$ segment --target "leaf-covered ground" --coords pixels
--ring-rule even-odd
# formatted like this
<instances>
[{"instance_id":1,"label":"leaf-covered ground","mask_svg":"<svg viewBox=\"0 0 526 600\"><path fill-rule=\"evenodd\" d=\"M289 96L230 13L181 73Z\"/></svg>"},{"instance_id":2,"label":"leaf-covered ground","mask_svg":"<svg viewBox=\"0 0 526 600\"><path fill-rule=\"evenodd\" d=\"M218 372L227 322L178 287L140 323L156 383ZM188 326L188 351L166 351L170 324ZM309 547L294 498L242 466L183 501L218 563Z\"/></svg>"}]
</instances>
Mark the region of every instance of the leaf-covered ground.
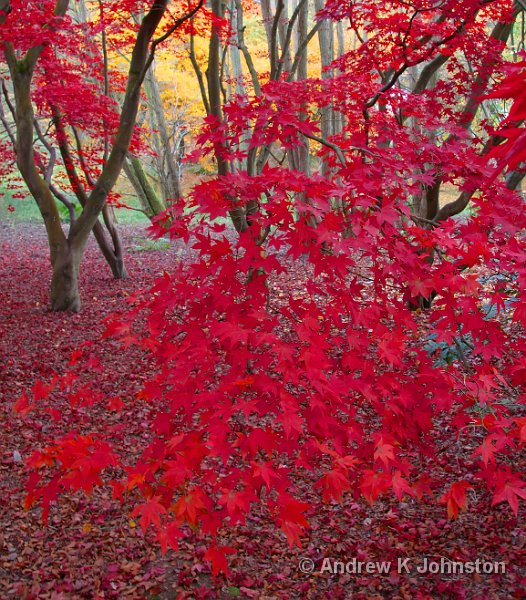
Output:
<instances>
[{"instance_id":1,"label":"leaf-covered ground","mask_svg":"<svg viewBox=\"0 0 526 600\"><path fill-rule=\"evenodd\" d=\"M37 381L65 371L72 351L87 340L97 340L104 329L102 322L107 315L124 307L124 300L181 256L181 248L167 249L146 240L144 229L131 227L124 232L130 278L123 282L113 282L95 247L90 246L83 267L81 281L83 309L80 315L54 315L47 310L49 267L43 230L35 225L13 227L0 224L0 403L2 426L0 441L0 598L365 598L526 598L526 535L523 508L517 519L505 503L490 509L488 498L470 497L471 510L448 523L444 506L391 501L370 506L349 498L345 503L320 506L316 514L311 514L312 531L303 548L292 550L263 515L256 513L230 531L223 542L239 551L229 558L230 576L213 579L204 558L205 546L200 534L189 531L177 554L170 552L164 557L106 491L97 491L90 499L80 495L60 500L51 512L48 526L42 524L40 508L24 511L25 462L32 451L56 436L63 435L73 413L57 419L40 418L38 411L21 418L12 411L16 399ZM122 410L88 416L100 427L114 428L132 454L138 452L142 441L149 437L149 407L130 400L148 371L148 361L134 350L123 351L109 339L100 347L108 370L93 373L105 394L117 394L126 401ZM505 562L505 573L420 573L426 560L440 564L441 558L462 561L483 560ZM444 429L444 453L429 464L429 468L453 472L469 465L471 451L457 444ZM358 561L386 562L389 573L356 573ZM331 573L332 560L348 563L349 573Z\"/></svg>"}]
</instances>

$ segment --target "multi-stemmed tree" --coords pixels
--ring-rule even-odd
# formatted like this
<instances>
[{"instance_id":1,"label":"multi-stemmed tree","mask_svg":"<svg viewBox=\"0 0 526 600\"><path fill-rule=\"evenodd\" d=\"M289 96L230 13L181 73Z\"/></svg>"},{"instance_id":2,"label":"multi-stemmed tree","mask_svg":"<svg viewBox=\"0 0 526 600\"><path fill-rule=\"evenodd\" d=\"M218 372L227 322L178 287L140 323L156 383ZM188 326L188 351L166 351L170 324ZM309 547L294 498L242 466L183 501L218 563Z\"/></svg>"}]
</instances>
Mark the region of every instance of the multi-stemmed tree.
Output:
<instances>
[{"instance_id":1,"label":"multi-stemmed tree","mask_svg":"<svg viewBox=\"0 0 526 600\"><path fill-rule=\"evenodd\" d=\"M100 27L108 27L103 2L99 3L101 22L75 23L68 14L69 0L22 2L13 0L3 4L5 16L1 25L1 50L8 69L13 91L14 141L19 172L38 206L46 227L53 270L51 289L51 305L54 310L79 311L78 271L86 243L92 230L101 230L98 221L120 173L133 136L142 83L152 62L156 47L177 30L201 8L203 1L192 4L186 13L163 22L168 4L167 0L151 0L129 50L131 57L122 105L118 107L112 103L106 82L101 90L98 70L102 65L91 52L92 41ZM54 162L53 149L40 133L36 118L42 114L52 122L54 142L60 149L64 167L73 191L81 199L82 210L71 224L68 233L64 232L56 202L57 191L51 176ZM124 275L118 237L113 235L114 247L107 256L117 277ZM140 2L124 1L111 4L111 14L136 14ZM49 153L50 158L46 166L39 148L34 145L35 134ZM83 136L95 142L91 148L83 147ZM113 232L111 222L106 218L106 223ZM160 28L159 38L153 37Z\"/></svg>"}]
</instances>

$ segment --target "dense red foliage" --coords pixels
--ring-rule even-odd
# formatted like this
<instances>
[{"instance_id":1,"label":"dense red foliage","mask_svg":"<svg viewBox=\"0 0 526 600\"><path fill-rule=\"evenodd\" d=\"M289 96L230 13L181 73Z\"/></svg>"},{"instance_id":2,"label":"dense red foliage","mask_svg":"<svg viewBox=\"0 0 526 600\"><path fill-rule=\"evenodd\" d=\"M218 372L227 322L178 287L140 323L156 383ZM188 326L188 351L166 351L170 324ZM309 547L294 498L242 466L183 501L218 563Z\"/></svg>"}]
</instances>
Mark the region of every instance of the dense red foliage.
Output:
<instances>
[{"instance_id":1,"label":"dense red foliage","mask_svg":"<svg viewBox=\"0 0 526 600\"><path fill-rule=\"evenodd\" d=\"M495 176L499 174L503 168L513 169L519 167L526 156L526 131L523 125L526 115L526 97L524 93L524 85L526 81L526 61L522 60L507 66L507 75L502 83L486 97L491 98L502 98L511 99L513 103L509 113L500 125L497 134L505 139L505 143L497 146L492 151L491 156L498 159L498 167L495 171Z\"/></svg>"},{"instance_id":2,"label":"dense red foliage","mask_svg":"<svg viewBox=\"0 0 526 600\"><path fill-rule=\"evenodd\" d=\"M259 176L239 170L197 185L188 200L174 205L169 235L185 242L194 252L158 277L150 290L136 297L128 315L108 321L107 335L148 355L152 365L136 398L109 396L94 380L103 367L90 347L75 349L68 371L20 396L16 408L22 412L37 410L59 419L63 405L93 414L143 402L151 407L139 457L128 454L125 431L77 428L31 455L27 505L42 504L45 518L57 496L109 485L115 499L135 503L130 515L146 530L153 529L162 548L177 549L188 528L202 532L210 540L205 554L215 574L228 571L225 556L236 550L228 541L229 530L256 514L272 520L291 545L305 543L317 506L363 497L369 502L435 499L453 519L468 506L494 505L517 516L526 488L521 473L526 427L523 411L526 364L524 333L526 318L525 212L523 199L496 178L480 143L467 132L458 98L470 99L484 91L460 57L465 52L477 72L500 62L486 32L490 21L510 19L510 5L469 1L442 3L438 9L422 1L408 8L406 2L328 5L328 14L358 19L371 30L367 43L342 57L333 79L269 83L259 98L226 106L223 121L208 117L201 138L202 151L239 158L248 153L241 141L249 123L253 128L252 145L297 146L300 132L318 137L315 110L332 104L345 115L344 126L322 153L330 168L328 176L302 174L278 165L266 167ZM438 179L472 195L471 213L463 218L429 221L414 216L412 204ZM411 93L394 85L403 71L440 53L450 54L449 77L423 93ZM248 231L235 238L224 223L230 209L256 201L259 207ZM431 311L413 311L416 300L437 293ZM465 460L450 464L454 444L470 451ZM301 120L305 97L311 102L312 115ZM392 77L381 82L378 69Z\"/></svg>"},{"instance_id":3,"label":"dense red foliage","mask_svg":"<svg viewBox=\"0 0 526 600\"><path fill-rule=\"evenodd\" d=\"M126 405L118 410L70 406L64 396L44 405L61 413L39 410L20 416L12 411L14 398L54 372L65 372L73 350L86 341L96 341L105 329L101 322L139 288L147 285L153 273L171 269L174 261L187 259L179 242L169 250L137 251L148 246L140 229L123 231L131 277L124 282L113 283L94 244L88 248L89 276L87 270L80 283L85 300L82 315L62 315L57 329L57 316L47 309L47 294L40 284L48 275L45 233L36 225L13 230L0 225L0 276L10 284L0 290L0 317L2 364L0 368L0 415L3 425L0 441L0 496L3 500L0 522L0 586L3 598L56 598L58 594L78 598L221 598L239 593L242 598L312 599L353 597L364 600L395 595L406 598L520 597L524 584L522 569L525 544L521 524L508 509L491 508L484 498L478 500L473 490L466 491L472 509L448 523L444 508L429 497L423 501L379 499L372 507L347 495L340 503L318 503L318 491L298 473L294 481L313 502L308 514L312 529L303 548L288 549L286 540L275 537L272 520L256 505L244 524L238 523L225 530L222 544L237 548L237 555L229 555L229 578L213 578L204 558L206 539L201 532L185 528L177 552L168 552L163 558L152 542L153 528L143 533L139 522L127 517L137 497L130 493L124 506L111 498L111 488L101 488L88 497L79 492L53 505L47 526L42 525L40 509L23 510L27 459L34 450L61 436L73 425L78 432L98 431L120 439L119 446L129 462L140 453L146 439L151 437L151 422L157 407L134 398L152 368L147 354L134 347L119 351L111 337L98 350L106 368L97 372L98 389L109 399L122 397ZM410 558L413 568L422 564L423 557L472 560L475 548L480 559L508 562L507 573L454 576L396 572L396 560ZM298 568L302 556L314 560L318 571L324 558L393 561L392 574L305 574ZM445 432L440 436L438 457L430 457L424 462L431 477L449 477L459 469L471 470L473 449L456 443ZM276 295L288 293L287 280L276 286ZM300 264L293 278L305 277Z\"/></svg>"}]
</instances>

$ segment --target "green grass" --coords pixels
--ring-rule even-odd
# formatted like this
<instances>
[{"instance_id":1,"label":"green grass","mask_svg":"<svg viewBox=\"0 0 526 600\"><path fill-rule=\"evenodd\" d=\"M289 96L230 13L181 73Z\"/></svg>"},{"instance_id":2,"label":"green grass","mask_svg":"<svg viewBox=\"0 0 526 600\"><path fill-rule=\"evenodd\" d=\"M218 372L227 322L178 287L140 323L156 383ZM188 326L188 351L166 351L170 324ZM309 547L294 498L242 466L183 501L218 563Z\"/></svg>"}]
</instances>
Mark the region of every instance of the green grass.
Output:
<instances>
[{"instance_id":1,"label":"green grass","mask_svg":"<svg viewBox=\"0 0 526 600\"><path fill-rule=\"evenodd\" d=\"M149 224L150 220L143 213L136 210L125 208L115 208L115 214L118 224ZM132 205L131 208L137 208Z\"/></svg>"},{"instance_id":2,"label":"green grass","mask_svg":"<svg viewBox=\"0 0 526 600\"><path fill-rule=\"evenodd\" d=\"M141 238L136 240L136 243L129 249L133 252L141 252L156 251L165 250L170 248L170 242L168 239L162 238L154 240L149 238Z\"/></svg>"},{"instance_id":3,"label":"green grass","mask_svg":"<svg viewBox=\"0 0 526 600\"><path fill-rule=\"evenodd\" d=\"M18 198L13 199L10 191L0 186L0 223L7 223L15 225L19 223L42 223L42 218L36 203L30 195L22 199ZM145 224L149 223L149 219L142 213L136 210L131 210L127 208L115 208L115 214L118 224ZM61 204L60 212L64 223L68 222L67 211ZM133 208L138 208L138 202L134 204L133 199L127 198L125 202ZM15 208L10 210L9 207Z\"/></svg>"},{"instance_id":4,"label":"green grass","mask_svg":"<svg viewBox=\"0 0 526 600\"><path fill-rule=\"evenodd\" d=\"M31 197L24 199L13 199L10 192L2 189L0 189L0 222L4 223L8 222L14 224L24 222L38 222L42 220L35 202ZM12 212L8 208L15 208Z\"/></svg>"}]
</instances>

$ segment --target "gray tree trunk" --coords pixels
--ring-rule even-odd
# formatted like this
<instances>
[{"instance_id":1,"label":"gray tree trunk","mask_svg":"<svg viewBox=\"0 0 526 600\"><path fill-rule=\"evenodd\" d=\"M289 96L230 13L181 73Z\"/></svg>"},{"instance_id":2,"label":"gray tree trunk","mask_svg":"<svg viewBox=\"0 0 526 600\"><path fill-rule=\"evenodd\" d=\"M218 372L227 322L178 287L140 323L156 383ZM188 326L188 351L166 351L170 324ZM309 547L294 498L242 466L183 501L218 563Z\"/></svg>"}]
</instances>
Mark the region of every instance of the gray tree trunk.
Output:
<instances>
[{"instance_id":1,"label":"gray tree trunk","mask_svg":"<svg viewBox=\"0 0 526 600\"><path fill-rule=\"evenodd\" d=\"M329 79L334 76L333 69L326 69L334 60L334 35L332 22L324 19L318 31L318 36L321 59L321 66L322 70L321 75L321 79ZM321 117L320 120L322 137L326 140L335 133L334 120L334 112L331 105L320 108ZM324 8L325 4L324 0L314 0L316 13ZM327 174L327 164L323 160L322 167L322 173Z\"/></svg>"},{"instance_id":2,"label":"gray tree trunk","mask_svg":"<svg viewBox=\"0 0 526 600\"><path fill-rule=\"evenodd\" d=\"M146 216L151 219L151 218L160 214L166 209L165 203L153 187L141 161L138 157L130 155L129 154L122 168L136 193L141 204L141 207Z\"/></svg>"},{"instance_id":3,"label":"gray tree trunk","mask_svg":"<svg viewBox=\"0 0 526 600\"><path fill-rule=\"evenodd\" d=\"M158 152L158 166L157 170L159 175L160 185L164 199L175 199L181 196L179 181L179 168L175 158L176 150L173 135L170 134L164 112L158 81L153 70L150 70L146 76L144 86L151 114L155 124L154 128L157 132L160 143L160 152Z\"/></svg>"},{"instance_id":4,"label":"gray tree trunk","mask_svg":"<svg viewBox=\"0 0 526 600\"><path fill-rule=\"evenodd\" d=\"M231 23L232 35L229 41L229 49L231 73L231 77L234 82L235 95L246 99L247 93L245 85L241 59L240 44L240 37L239 30L240 24L238 21L238 8L236 0L230 0L229 8ZM241 137L240 149L246 151L248 146L249 132L245 131ZM232 165L234 169L241 169L247 165L242 165L240 160L234 160Z\"/></svg>"},{"instance_id":5,"label":"gray tree trunk","mask_svg":"<svg viewBox=\"0 0 526 600\"><path fill-rule=\"evenodd\" d=\"M310 170L309 159L309 142L307 138L303 137L301 144L289 152L290 167L294 169L309 174ZM294 32L294 52L297 53L299 49L307 38L308 32L308 17L309 11L307 1L300 10ZM295 77L297 81L302 81L307 79L308 75L308 57L305 51L300 58ZM300 0L293 0L293 5L292 10L295 10ZM301 119L306 119L307 115L304 112L299 115Z\"/></svg>"}]
</instances>

